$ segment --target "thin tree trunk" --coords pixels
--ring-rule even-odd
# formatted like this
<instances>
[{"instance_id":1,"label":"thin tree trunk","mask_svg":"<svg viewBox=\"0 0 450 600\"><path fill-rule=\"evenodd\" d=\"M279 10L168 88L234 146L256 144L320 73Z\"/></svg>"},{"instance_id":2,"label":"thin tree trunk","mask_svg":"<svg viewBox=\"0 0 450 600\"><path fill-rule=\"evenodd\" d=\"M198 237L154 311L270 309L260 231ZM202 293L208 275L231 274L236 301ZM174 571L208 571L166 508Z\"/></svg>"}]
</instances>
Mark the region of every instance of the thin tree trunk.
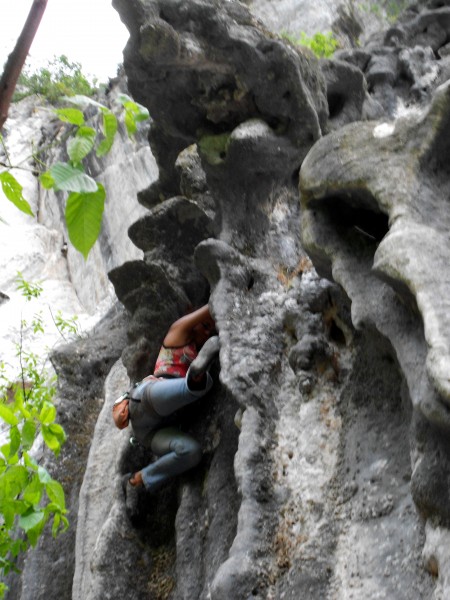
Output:
<instances>
[{"instance_id":1,"label":"thin tree trunk","mask_svg":"<svg viewBox=\"0 0 450 600\"><path fill-rule=\"evenodd\" d=\"M8 116L9 109L18 79L30 49L32 43L46 8L48 0L34 0L26 21L12 53L8 57L0 82L0 131L3 126Z\"/></svg>"}]
</instances>

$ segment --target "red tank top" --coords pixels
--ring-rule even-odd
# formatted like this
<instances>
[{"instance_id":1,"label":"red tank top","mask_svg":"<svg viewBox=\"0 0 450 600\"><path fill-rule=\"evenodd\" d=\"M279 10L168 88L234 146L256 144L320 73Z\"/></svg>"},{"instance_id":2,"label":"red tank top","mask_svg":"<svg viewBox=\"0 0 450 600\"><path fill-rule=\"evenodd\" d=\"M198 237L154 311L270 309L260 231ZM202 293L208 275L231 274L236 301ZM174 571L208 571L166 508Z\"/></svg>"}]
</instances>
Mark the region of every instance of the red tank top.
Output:
<instances>
[{"instance_id":1,"label":"red tank top","mask_svg":"<svg viewBox=\"0 0 450 600\"><path fill-rule=\"evenodd\" d=\"M160 376L169 375L173 377L185 377L191 362L195 359L198 354L195 343L191 343L184 346L178 347L168 347L162 346L157 359L154 371L154 376Z\"/></svg>"}]
</instances>

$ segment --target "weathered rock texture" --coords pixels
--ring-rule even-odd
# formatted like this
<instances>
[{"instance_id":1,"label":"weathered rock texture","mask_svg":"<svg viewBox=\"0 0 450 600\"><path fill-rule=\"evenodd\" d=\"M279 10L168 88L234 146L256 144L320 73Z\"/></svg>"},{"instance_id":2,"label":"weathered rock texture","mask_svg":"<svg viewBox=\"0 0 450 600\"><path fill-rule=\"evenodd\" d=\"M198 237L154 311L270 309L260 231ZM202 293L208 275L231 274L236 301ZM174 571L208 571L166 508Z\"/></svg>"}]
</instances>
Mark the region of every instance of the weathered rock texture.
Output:
<instances>
[{"instance_id":1,"label":"weathered rock texture","mask_svg":"<svg viewBox=\"0 0 450 600\"><path fill-rule=\"evenodd\" d=\"M127 343L107 382L104 406L96 430L80 497L73 600L127 599L216 600L279 599L448 598L449 456L449 338L447 333L448 151L447 130L450 106L445 50L450 31L447 2L426 2L409 10L394 28L373 38L367 47L343 51L333 60L322 61L271 34L240 2L213 0L113 0L131 35L124 55L130 90L155 118L148 138L160 169L160 179L138 195L148 213L129 228L130 238L145 255L109 272L118 297L130 314ZM212 393L180 417L181 424L203 443L204 455L201 465L154 496L141 495L139 518L132 524L126 518L119 476L151 460L143 449L129 446L125 432L114 432L108 416L113 398L151 369L166 328L178 315L208 299L221 337L220 366ZM406 106L410 116L397 117Z\"/></svg>"}]
</instances>

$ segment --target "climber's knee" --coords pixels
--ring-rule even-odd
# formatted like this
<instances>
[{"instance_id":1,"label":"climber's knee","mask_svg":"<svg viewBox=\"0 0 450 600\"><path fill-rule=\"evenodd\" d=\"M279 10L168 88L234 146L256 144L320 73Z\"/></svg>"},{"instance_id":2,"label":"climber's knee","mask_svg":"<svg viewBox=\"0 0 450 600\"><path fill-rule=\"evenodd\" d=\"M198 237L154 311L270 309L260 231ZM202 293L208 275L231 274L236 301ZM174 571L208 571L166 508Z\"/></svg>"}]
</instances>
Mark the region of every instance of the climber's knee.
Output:
<instances>
[{"instance_id":1,"label":"climber's knee","mask_svg":"<svg viewBox=\"0 0 450 600\"><path fill-rule=\"evenodd\" d=\"M192 438L180 438L172 441L170 445L172 451L176 453L178 457L182 459L187 468L191 468L195 466L200 462L202 455L202 451L200 446L197 441Z\"/></svg>"}]
</instances>

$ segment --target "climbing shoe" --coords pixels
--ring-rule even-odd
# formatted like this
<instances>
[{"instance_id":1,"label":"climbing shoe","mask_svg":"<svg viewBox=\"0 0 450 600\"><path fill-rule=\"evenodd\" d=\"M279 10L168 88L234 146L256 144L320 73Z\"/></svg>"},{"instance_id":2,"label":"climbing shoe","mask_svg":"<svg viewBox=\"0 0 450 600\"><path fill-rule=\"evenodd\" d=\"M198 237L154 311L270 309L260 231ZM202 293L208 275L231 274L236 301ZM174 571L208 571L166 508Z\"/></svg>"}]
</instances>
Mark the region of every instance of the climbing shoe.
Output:
<instances>
[{"instance_id":1,"label":"climbing shoe","mask_svg":"<svg viewBox=\"0 0 450 600\"><path fill-rule=\"evenodd\" d=\"M219 336L213 336L206 341L196 358L194 359L189 368L189 378L197 378L206 373L211 364L219 354L220 346Z\"/></svg>"},{"instance_id":2,"label":"climbing shoe","mask_svg":"<svg viewBox=\"0 0 450 600\"><path fill-rule=\"evenodd\" d=\"M135 521L138 516L139 512L139 497L141 485L134 486L129 482L132 477L132 473L126 473L122 478L122 487L124 495L126 510L127 515L132 522Z\"/></svg>"}]
</instances>

